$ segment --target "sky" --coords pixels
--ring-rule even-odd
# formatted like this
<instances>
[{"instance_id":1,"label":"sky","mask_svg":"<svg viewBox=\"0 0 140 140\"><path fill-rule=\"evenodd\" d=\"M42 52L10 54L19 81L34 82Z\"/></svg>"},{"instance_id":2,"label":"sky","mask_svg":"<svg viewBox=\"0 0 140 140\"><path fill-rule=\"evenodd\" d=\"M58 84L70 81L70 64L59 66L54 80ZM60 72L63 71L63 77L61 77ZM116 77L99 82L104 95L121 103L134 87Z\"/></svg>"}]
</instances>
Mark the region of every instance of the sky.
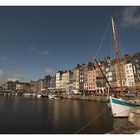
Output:
<instances>
[{"instance_id":1,"label":"sky","mask_svg":"<svg viewBox=\"0 0 140 140\"><path fill-rule=\"evenodd\" d=\"M109 6L83 6L79 7L75 6L39 6L29 7L20 6L14 7L11 6L7 7L1 6L0 9L0 83L4 82L8 80L18 80L23 81L36 80L43 77L48 74L53 75L59 70L65 70L72 69L76 64L87 63L88 61L92 61L96 54L99 47L100 49L97 56L97 60L103 60L107 56L114 57L113 42L111 24L111 17L113 17L118 29L117 31L119 39L119 43L123 54L127 53L131 55L135 53L140 51L140 36L139 38L140 30L140 7L127 7L119 6L121 7Z\"/></svg>"}]
</instances>

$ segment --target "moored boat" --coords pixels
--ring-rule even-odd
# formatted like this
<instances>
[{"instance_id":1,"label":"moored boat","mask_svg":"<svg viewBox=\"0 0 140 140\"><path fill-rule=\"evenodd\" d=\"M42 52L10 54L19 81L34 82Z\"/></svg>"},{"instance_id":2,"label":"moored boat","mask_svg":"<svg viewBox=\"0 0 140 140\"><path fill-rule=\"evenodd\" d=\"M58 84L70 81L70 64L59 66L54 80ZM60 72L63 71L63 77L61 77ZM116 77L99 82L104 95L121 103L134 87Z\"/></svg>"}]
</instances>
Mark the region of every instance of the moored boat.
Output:
<instances>
[{"instance_id":1,"label":"moored boat","mask_svg":"<svg viewBox=\"0 0 140 140\"><path fill-rule=\"evenodd\" d=\"M111 95L109 98L110 99L110 103L112 114L115 117L128 117L129 115L130 110L133 106L134 107L140 106L140 104L130 102L130 100L125 101L125 100L112 97ZM121 54L120 56L120 50L119 46L118 39L116 32L115 24L113 18L112 19L112 29L113 31L114 45L116 57L116 62L118 66L118 71L119 75L118 75L120 79L120 86L121 92L123 92L122 79L121 71L120 58Z\"/></svg>"},{"instance_id":2,"label":"moored boat","mask_svg":"<svg viewBox=\"0 0 140 140\"><path fill-rule=\"evenodd\" d=\"M110 83L106 77L106 76L103 72L95 58L95 60L101 72L104 76L108 85L111 90L111 92L109 92L109 96L107 97L109 97L107 105L108 105L108 106L111 110L113 116L116 117L128 117L130 112L130 110L133 106L134 107L140 106L140 104L133 101L129 100L120 99L115 97L115 92L112 88L110 84ZM118 41L118 38L116 32L115 24L113 18L112 19L112 23L113 37L114 41L115 55L116 56L115 61L116 61L115 64L117 65L118 77L120 85L120 87L119 85L120 91L118 91L122 94L124 94L123 89L123 84L121 71L120 58L121 54L120 56L120 49ZM132 91L130 94L134 95L134 94ZM129 92L131 91L126 91Z\"/></svg>"},{"instance_id":3,"label":"moored boat","mask_svg":"<svg viewBox=\"0 0 140 140\"><path fill-rule=\"evenodd\" d=\"M37 98L41 98L41 94L37 94L36 96Z\"/></svg>"},{"instance_id":4,"label":"moored boat","mask_svg":"<svg viewBox=\"0 0 140 140\"><path fill-rule=\"evenodd\" d=\"M23 93L23 96L28 97L28 96L32 96L32 94L30 93Z\"/></svg>"},{"instance_id":5,"label":"moored boat","mask_svg":"<svg viewBox=\"0 0 140 140\"><path fill-rule=\"evenodd\" d=\"M48 97L48 94L42 94L41 97Z\"/></svg>"},{"instance_id":6,"label":"moored boat","mask_svg":"<svg viewBox=\"0 0 140 140\"><path fill-rule=\"evenodd\" d=\"M48 97L50 99L61 99L61 97L57 95L53 94L49 94Z\"/></svg>"},{"instance_id":7,"label":"moored boat","mask_svg":"<svg viewBox=\"0 0 140 140\"><path fill-rule=\"evenodd\" d=\"M131 102L116 98L115 98L111 96L109 98L111 110L112 111L112 115L115 117L128 117L129 116L130 110L133 106L134 107L140 106L140 104L135 103L131 103Z\"/></svg>"}]
</instances>

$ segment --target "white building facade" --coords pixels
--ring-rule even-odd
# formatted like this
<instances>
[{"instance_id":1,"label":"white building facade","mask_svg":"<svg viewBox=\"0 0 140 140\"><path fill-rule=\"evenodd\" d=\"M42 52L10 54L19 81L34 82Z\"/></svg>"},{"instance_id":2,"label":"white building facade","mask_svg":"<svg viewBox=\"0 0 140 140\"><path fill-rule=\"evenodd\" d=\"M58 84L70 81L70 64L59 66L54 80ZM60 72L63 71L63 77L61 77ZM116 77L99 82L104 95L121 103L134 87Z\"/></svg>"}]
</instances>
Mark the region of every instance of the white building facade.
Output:
<instances>
[{"instance_id":1,"label":"white building facade","mask_svg":"<svg viewBox=\"0 0 140 140\"><path fill-rule=\"evenodd\" d=\"M61 89L62 87L61 81L62 79L62 72L60 71L56 73L56 89Z\"/></svg>"},{"instance_id":2,"label":"white building facade","mask_svg":"<svg viewBox=\"0 0 140 140\"><path fill-rule=\"evenodd\" d=\"M126 66L125 67L126 81L126 86L129 87L134 87L135 85L135 81L134 74L133 67L132 63L128 63L124 65Z\"/></svg>"}]
</instances>

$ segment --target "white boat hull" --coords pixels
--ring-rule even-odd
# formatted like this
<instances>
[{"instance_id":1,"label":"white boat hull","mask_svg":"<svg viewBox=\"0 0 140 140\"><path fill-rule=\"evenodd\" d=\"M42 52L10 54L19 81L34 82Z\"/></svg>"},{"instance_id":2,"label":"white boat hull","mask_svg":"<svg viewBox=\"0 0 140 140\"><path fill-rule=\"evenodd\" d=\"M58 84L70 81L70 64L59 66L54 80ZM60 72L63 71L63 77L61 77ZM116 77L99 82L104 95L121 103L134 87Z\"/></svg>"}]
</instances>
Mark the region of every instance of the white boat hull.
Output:
<instances>
[{"instance_id":1,"label":"white boat hull","mask_svg":"<svg viewBox=\"0 0 140 140\"><path fill-rule=\"evenodd\" d=\"M130 103L120 99L115 98L110 96L110 105L112 113L113 116L116 117L128 117L130 112L130 109L133 107L140 106L138 104Z\"/></svg>"},{"instance_id":2,"label":"white boat hull","mask_svg":"<svg viewBox=\"0 0 140 140\"><path fill-rule=\"evenodd\" d=\"M24 97L28 97L33 95L30 93L25 93L24 94L23 93Z\"/></svg>"},{"instance_id":3,"label":"white boat hull","mask_svg":"<svg viewBox=\"0 0 140 140\"><path fill-rule=\"evenodd\" d=\"M39 94L38 93L37 98L41 98L41 94Z\"/></svg>"},{"instance_id":4,"label":"white boat hull","mask_svg":"<svg viewBox=\"0 0 140 140\"><path fill-rule=\"evenodd\" d=\"M55 95L48 95L48 98L51 99L59 99L61 98Z\"/></svg>"}]
</instances>

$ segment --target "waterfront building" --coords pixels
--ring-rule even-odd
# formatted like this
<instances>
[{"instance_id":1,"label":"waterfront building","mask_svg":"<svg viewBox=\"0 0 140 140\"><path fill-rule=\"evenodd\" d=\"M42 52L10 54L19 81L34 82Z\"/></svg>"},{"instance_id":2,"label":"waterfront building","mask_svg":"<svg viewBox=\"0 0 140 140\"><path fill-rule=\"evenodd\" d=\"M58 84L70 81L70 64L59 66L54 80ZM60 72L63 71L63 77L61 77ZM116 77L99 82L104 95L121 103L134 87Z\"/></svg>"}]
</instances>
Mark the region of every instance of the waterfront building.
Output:
<instances>
[{"instance_id":1,"label":"waterfront building","mask_svg":"<svg viewBox=\"0 0 140 140\"><path fill-rule=\"evenodd\" d=\"M99 61L98 64L100 66L100 68L98 67L99 66L95 65L96 73L96 77L99 78L103 78L105 76L102 74L103 71L104 75L105 73L105 61ZM100 69L101 67L102 71L102 72L101 73L101 70Z\"/></svg>"},{"instance_id":2,"label":"waterfront building","mask_svg":"<svg viewBox=\"0 0 140 140\"><path fill-rule=\"evenodd\" d=\"M76 94L79 93L80 87L79 80L80 82L80 66L78 63L77 66L75 66L72 70L73 74L72 79L72 84L73 82L72 87L72 92Z\"/></svg>"},{"instance_id":3,"label":"waterfront building","mask_svg":"<svg viewBox=\"0 0 140 140\"><path fill-rule=\"evenodd\" d=\"M108 71L109 67L110 67L110 59L108 56L104 61L99 61L98 65L100 66L95 65L97 66L95 66L96 70L96 92L99 94L104 94L105 92L105 90L108 85L107 86L106 82L105 75L107 79L110 80L110 76L113 76L109 74L109 75L105 72ZM112 72L110 69L109 72ZM104 74L102 74L103 71ZM107 61L108 63L106 63ZM109 64L108 66L107 64L108 64ZM100 71L102 70L102 72ZM100 69L101 67L101 70Z\"/></svg>"},{"instance_id":4,"label":"waterfront building","mask_svg":"<svg viewBox=\"0 0 140 140\"><path fill-rule=\"evenodd\" d=\"M66 94L72 94L73 92L73 82L71 82L67 84L66 87Z\"/></svg>"},{"instance_id":5,"label":"waterfront building","mask_svg":"<svg viewBox=\"0 0 140 140\"><path fill-rule=\"evenodd\" d=\"M130 63L126 63L125 65L125 69L126 81L126 86L129 87L134 87L135 85L135 78L134 77L133 66L131 62Z\"/></svg>"},{"instance_id":6,"label":"waterfront building","mask_svg":"<svg viewBox=\"0 0 140 140\"><path fill-rule=\"evenodd\" d=\"M51 76L50 79L50 87L48 88L52 89L55 89L56 85L56 77L55 76Z\"/></svg>"},{"instance_id":7,"label":"waterfront building","mask_svg":"<svg viewBox=\"0 0 140 140\"><path fill-rule=\"evenodd\" d=\"M31 83L27 83L19 82L17 83L16 84L16 91L19 92L31 92Z\"/></svg>"},{"instance_id":8,"label":"waterfront building","mask_svg":"<svg viewBox=\"0 0 140 140\"><path fill-rule=\"evenodd\" d=\"M62 78L61 83L62 87L62 91L66 91L67 85L71 82L72 78L72 73L69 69L68 71L64 71L62 74Z\"/></svg>"},{"instance_id":9,"label":"waterfront building","mask_svg":"<svg viewBox=\"0 0 140 140\"><path fill-rule=\"evenodd\" d=\"M105 58L104 62L105 60L105 73L106 77L112 88L116 88L117 86L116 74L115 67L115 60L111 60L111 59L112 58L109 57Z\"/></svg>"},{"instance_id":10,"label":"waterfront building","mask_svg":"<svg viewBox=\"0 0 140 140\"><path fill-rule=\"evenodd\" d=\"M132 57L130 55L126 54L124 56L124 60L125 64L131 62L132 61Z\"/></svg>"},{"instance_id":11,"label":"waterfront building","mask_svg":"<svg viewBox=\"0 0 140 140\"><path fill-rule=\"evenodd\" d=\"M90 68L89 70L88 68L87 75L87 79L84 85L84 88L85 90L90 92L93 93L97 90L96 79L96 72L95 68Z\"/></svg>"},{"instance_id":12,"label":"waterfront building","mask_svg":"<svg viewBox=\"0 0 140 140\"><path fill-rule=\"evenodd\" d=\"M132 61L134 73L135 80L136 88L139 89L140 89L140 52L136 53L132 56Z\"/></svg>"},{"instance_id":13,"label":"waterfront building","mask_svg":"<svg viewBox=\"0 0 140 140\"><path fill-rule=\"evenodd\" d=\"M96 86L96 92L99 94L104 95L105 93L105 91L108 86L107 87L105 78L98 78L100 77L96 78L96 84L97 88Z\"/></svg>"},{"instance_id":14,"label":"waterfront building","mask_svg":"<svg viewBox=\"0 0 140 140\"><path fill-rule=\"evenodd\" d=\"M79 89L82 93L84 90L84 68L85 64L81 64L79 67Z\"/></svg>"},{"instance_id":15,"label":"waterfront building","mask_svg":"<svg viewBox=\"0 0 140 140\"><path fill-rule=\"evenodd\" d=\"M43 86L42 84L42 92L44 92L55 89L56 85L55 82L56 84L55 76L46 75L42 80L43 84L42 82Z\"/></svg>"},{"instance_id":16,"label":"waterfront building","mask_svg":"<svg viewBox=\"0 0 140 140\"><path fill-rule=\"evenodd\" d=\"M32 90L36 93L42 93L43 89L44 89L43 84L43 79L41 79L37 80L34 84L34 90Z\"/></svg>"},{"instance_id":17,"label":"waterfront building","mask_svg":"<svg viewBox=\"0 0 140 140\"><path fill-rule=\"evenodd\" d=\"M4 91L9 91L9 92L17 90L16 89L16 84L20 82L18 81L8 81L4 84L3 85L2 87Z\"/></svg>"},{"instance_id":18,"label":"waterfront building","mask_svg":"<svg viewBox=\"0 0 140 140\"><path fill-rule=\"evenodd\" d=\"M56 80L56 88L57 90L61 90L62 88L62 84L61 83L62 79L62 75L63 71L59 71L55 74Z\"/></svg>"},{"instance_id":19,"label":"waterfront building","mask_svg":"<svg viewBox=\"0 0 140 140\"><path fill-rule=\"evenodd\" d=\"M31 93L34 93L35 91L34 92L35 88L35 82L37 81L32 81L30 82L31 86Z\"/></svg>"},{"instance_id":20,"label":"waterfront building","mask_svg":"<svg viewBox=\"0 0 140 140\"><path fill-rule=\"evenodd\" d=\"M120 90L121 84L122 84L122 87L125 87L126 83L126 79L125 68L125 63L124 59L120 59L120 71L119 73L119 68L117 62L115 62L115 66L116 80L118 89L120 92L121 88ZM122 83L120 82L122 81ZM115 61L116 61L116 60L115 59ZM120 80L120 78L121 78L121 79Z\"/></svg>"}]
</instances>

